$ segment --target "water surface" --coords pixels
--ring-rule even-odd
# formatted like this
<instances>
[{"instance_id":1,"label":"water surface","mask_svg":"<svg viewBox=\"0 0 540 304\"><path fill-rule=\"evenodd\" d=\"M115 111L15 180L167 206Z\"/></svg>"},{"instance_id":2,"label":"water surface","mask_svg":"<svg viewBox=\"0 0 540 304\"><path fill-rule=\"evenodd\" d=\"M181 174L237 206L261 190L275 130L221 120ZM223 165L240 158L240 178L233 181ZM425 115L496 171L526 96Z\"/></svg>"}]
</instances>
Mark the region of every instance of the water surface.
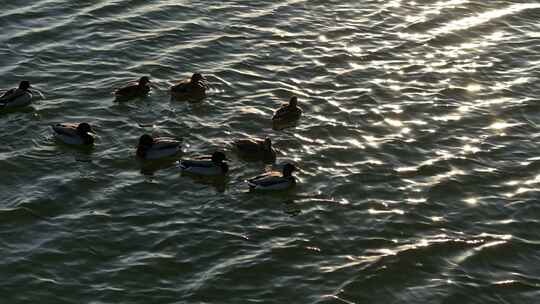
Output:
<instances>
[{"instance_id":1,"label":"water surface","mask_svg":"<svg viewBox=\"0 0 540 304\"><path fill-rule=\"evenodd\" d=\"M16 86L20 79L29 79L46 97L24 110L0 114L0 247L0 290L6 303L454 303L533 303L540 297L539 170L539 136L540 4L533 1L378 1L374 0L310 1L114 1L6 0L0 13L0 84L6 88ZM144 133L183 138L183 158L225 149L232 170L225 181L202 180L180 175L173 162L142 164L133 153L139 136ZM273 167L240 159L229 146L232 139L271 136L279 153L275 168L288 161L298 165L298 187L287 193L264 195L249 193L243 180ZM78 149L59 144L51 135L52 123L87 121L94 125L99 136L94 149ZM173 81L190 76L195 70L205 74L210 84L209 97L199 105L170 101L167 89ZM111 90L147 74L158 86L147 98L124 103L113 103ZM273 131L270 118L275 108L296 94L305 113L296 127Z\"/></svg>"}]
</instances>

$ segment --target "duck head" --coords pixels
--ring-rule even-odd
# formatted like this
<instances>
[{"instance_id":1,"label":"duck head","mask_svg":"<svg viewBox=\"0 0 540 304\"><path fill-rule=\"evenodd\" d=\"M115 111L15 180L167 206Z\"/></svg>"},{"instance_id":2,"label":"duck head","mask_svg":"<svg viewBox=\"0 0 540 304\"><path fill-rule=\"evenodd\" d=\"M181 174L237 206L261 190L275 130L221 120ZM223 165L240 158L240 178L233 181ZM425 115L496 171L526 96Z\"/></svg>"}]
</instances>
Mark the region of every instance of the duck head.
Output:
<instances>
[{"instance_id":1,"label":"duck head","mask_svg":"<svg viewBox=\"0 0 540 304\"><path fill-rule=\"evenodd\" d=\"M22 90L26 90L30 88L31 86L29 81L25 80L24 80L19 83L19 87L18 88Z\"/></svg>"},{"instance_id":2,"label":"duck head","mask_svg":"<svg viewBox=\"0 0 540 304\"><path fill-rule=\"evenodd\" d=\"M297 106L297 98L298 97L295 96L291 97L291 98L289 102L289 107L291 107L296 108Z\"/></svg>"},{"instance_id":3,"label":"duck head","mask_svg":"<svg viewBox=\"0 0 540 304\"><path fill-rule=\"evenodd\" d=\"M224 153L220 151L217 151L213 153L211 158L212 162L217 164L222 162L227 159Z\"/></svg>"},{"instance_id":4,"label":"duck head","mask_svg":"<svg viewBox=\"0 0 540 304\"><path fill-rule=\"evenodd\" d=\"M148 76L144 76L139 79L138 84L139 86L144 87L150 83L150 80Z\"/></svg>"},{"instance_id":5,"label":"duck head","mask_svg":"<svg viewBox=\"0 0 540 304\"><path fill-rule=\"evenodd\" d=\"M296 171L296 167L292 164L288 163L286 163L283 168L283 176L286 177L290 177L292 174L292 172Z\"/></svg>"},{"instance_id":6,"label":"duck head","mask_svg":"<svg viewBox=\"0 0 540 304\"><path fill-rule=\"evenodd\" d=\"M77 128L76 128L79 134L86 134L94 131L92 129L91 126L87 123L83 123L85 122L78 124Z\"/></svg>"},{"instance_id":7,"label":"duck head","mask_svg":"<svg viewBox=\"0 0 540 304\"><path fill-rule=\"evenodd\" d=\"M76 127L77 132L84 141L84 144L89 144L89 145L94 143L94 138L90 133L94 131L88 123L81 123Z\"/></svg>"},{"instance_id":8,"label":"duck head","mask_svg":"<svg viewBox=\"0 0 540 304\"><path fill-rule=\"evenodd\" d=\"M198 82L203 80L204 79L202 75L203 74L198 73L194 73L191 77L191 82Z\"/></svg>"},{"instance_id":9,"label":"duck head","mask_svg":"<svg viewBox=\"0 0 540 304\"><path fill-rule=\"evenodd\" d=\"M148 135L149 134L145 134L141 136L139 140L139 147L147 147L152 145L153 144L153 140L152 136Z\"/></svg>"}]
</instances>

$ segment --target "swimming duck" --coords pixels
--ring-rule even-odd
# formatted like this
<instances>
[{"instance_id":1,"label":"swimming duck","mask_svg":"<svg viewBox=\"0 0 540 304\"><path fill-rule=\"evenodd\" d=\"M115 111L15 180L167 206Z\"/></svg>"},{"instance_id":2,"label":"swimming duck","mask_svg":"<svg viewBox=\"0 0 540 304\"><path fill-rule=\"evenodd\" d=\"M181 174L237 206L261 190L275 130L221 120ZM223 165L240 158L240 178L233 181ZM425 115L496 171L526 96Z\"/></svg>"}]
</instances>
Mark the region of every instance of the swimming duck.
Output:
<instances>
[{"instance_id":1,"label":"swimming duck","mask_svg":"<svg viewBox=\"0 0 540 304\"><path fill-rule=\"evenodd\" d=\"M122 100L127 100L138 97L144 97L149 93L150 89L150 80L148 76L144 76L139 79L137 84L132 84L118 89L114 91L114 95L115 95L117 100L121 101Z\"/></svg>"},{"instance_id":2,"label":"swimming duck","mask_svg":"<svg viewBox=\"0 0 540 304\"><path fill-rule=\"evenodd\" d=\"M8 108L21 107L26 106L30 104L33 96L30 90L29 90L31 86L29 81L24 80L20 82L18 88L13 88L5 92L0 98L0 108Z\"/></svg>"},{"instance_id":3,"label":"swimming duck","mask_svg":"<svg viewBox=\"0 0 540 304\"><path fill-rule=\"evenodd\" d=\"M301 107L300 109L297 104L298 103L297 98L296 96L292 96L288 104L285 104L280 107L274 114L273 118L272 119L274 123L279 123L284 122L282 123L293 121L299 119L302 113Z\"/></svg>"},{"instance_id":4,"label":"swimming duck","mask_svg":"<svg viewBox=\"0 0 540 304\"><path fill-rule=\"evenodd\" d=\"M177 100L198 101L203 100L206 96L206 92L207 86L205 82L204 83L205 78L199 73L195 73L188 79L186 79L173 86L170 88L171 96Z\"/></svg>"},{"instance_id":5,"label":"swimming duck","mask_svg":"<svg viewBox=\"0 0 540 304\"><path fill-rule=\"evenodd\" d=\"M54 132L55 137L59 139L66 144L73 145L92 145L94 142L94 131L88 123L62 123L51 126Z\"/></svg>"},{"instance_id":6,"label":"swimming duck","mask_svg":"<svg viewBox=\"0 0 540 304\"><path fill-rule=\"evenodd\" d=\"M273 162L276 157L276 153L272 146L271 140L268 137L263 140L259 139L244 139L235 141L234 145L237 149L241 155L247 158Z\"/></svg>"},{"instance_id":7,"label":"swimming duck","mask_svg":"<svg viewBox=\"0 0 540 304\"><path fill-rule=\"evenodd\" d=\"M294 176L292 176L292 172L297 170L293 164L287 163L283 166L282 173L276 172L272 172L257 176L247 180L247 182L251 190L285 190L295 186L296 180Z\"/></svg>"},{"instance_id":8,"label":"swimming duck","mask_svg":"<svg viewBox=\"0 0 540 304\"><path fill-rule=\"evenodd\" d=\"M183 172L190 173L197 175L208 176L221 176L225 175L228 171L228 165L225 161L226 157L224 153L219 151L216 151L210 156L199 157L199 158L192 160L184 160L179 162L179 167Z\"/></svg>"},{"instance_id":9,"label":"swimming duck","mask_svg":"<svg viewBox=\"0 0 540 304\"><path fill-rule=\"evenodd\" d=\"M162 158L174 156L179 152L180 148L181 141L172 138L164 137L156 137L154 138L147 134L145 134L140 137L138 146L136 154L141 158L147 160L154 160Z\"/></svg>"}]
</instances>

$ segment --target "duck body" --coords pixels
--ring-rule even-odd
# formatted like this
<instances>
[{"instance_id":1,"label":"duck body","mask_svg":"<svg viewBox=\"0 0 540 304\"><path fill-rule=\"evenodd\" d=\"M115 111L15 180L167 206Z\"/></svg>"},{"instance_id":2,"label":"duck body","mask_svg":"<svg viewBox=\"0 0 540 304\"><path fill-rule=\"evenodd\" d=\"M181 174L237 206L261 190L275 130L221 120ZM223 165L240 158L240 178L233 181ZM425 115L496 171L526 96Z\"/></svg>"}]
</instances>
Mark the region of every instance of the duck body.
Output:
<instances>
[{"instance_id":1,"label":"duck body","mask_svg":"<svg viewBox=\"0 0 540 304\"><path fill-rule=\"evenodd\" d=\"M86 123L60 123L52 126L54 133L55 137L62 141L64 143L70 145L92 145L95 140L94 135L90 126Z\"/></svg>"},{"instance_id":2,"label":"duck body","mask_svg":"<svg viewBox=\"0 0 540 304\"><path fill-rule=\"evenodd\" d=\"M114 95L118 101L123 101L135 98L147 96L150 91L150 79L146 76L142 76L139 80L137 84L132 84L118 89L114 91Z\"/></svg>"},{"instance_id":3,"label":"duck body","mask_svg":"<svg viewBox=\"0 0 540 304\"><path fill-rule=\"evenodd\" d=\"M275 161L276 157L276 153L272 146L269 138L263 139L243 139L235 141L234 144L240 155L246 158L256 160L261 160L271 162Z\"/></svg>"},{"instance_id":4,"label":"duck body","mask_svg":"<svg viewBox=\"0 0 540 304\"><path fill-rule=\"evenodd\" d=\"M276 111L272 119L272 120L277 121L290 121L297 120L301 117L302 113L302 110L298 107L291 107L288 105L284 105Z\"/></svg>"},{"instance_id":5,"label":"duck body","mask_svg":"<svg viewBox=\"0 0 540 304\"><path fill-rule=\"evenodd\" d=\"M191 160L183 160L179 162L179 167L183 172L203 176L222 176L227 173L229 168L226 162L224 162L226 156L221 152L216 152L211 156L206 156Z\"/></svg>"},{"instance_id":6,"label":"duck body","mask_svg":"<svg viewBox=\"0 0 540 304\"><path fill-rule=\"evenodd\" d=\"M4 94L0 99L0 108L14 108L27 106L31 103L33 96L30 91L17 92L18 89L11 89Z\"/></svg>"},{"instance_id":7,"label":"duck body","mask_svg":"<svg viewBox=\"0 0 540 304\"><path fill-rule=\"evenodd\" d=\"M143 135L140 139L137 148L137 156L145 160L155 160L164 158L174 156L180 151L181 141L172 138L166 137L159 137L153 138L148 135Z\"/></svg>"},{"instance_id":8,"label":"duck body","mask_svg":"<svg viewBox=\"0 0 540 304\"><path fill-rule=\"evenodd\" d=\"M298 107L297 102L297 97L293 96L288 104L283 105L277 110L275 112L272 118L274 123L282 123L291 122L299 119L302 114L302 110Z\"/></svg>"},{"instance_id":9,"label":"duck body","mask_svg":"<svg viewBox=\"0 0 540 304\"><path fill-rule=\"evenodd\" d=\"M182 101L198 102L206 97L206 92L207 86L204 82L204 79L201 74L195 73L191 78L181 81L170 88L171 93L171 97L177 100Z\"/></svg>"},{"instance_id":10,"label":"duck body","mask_svg":"<svg viewBox=\"0 0 540 304\"><path fill-rule=\"evenodd\" d=\"M276 172L272 172L257 176L246 180L251 190L272 191L288 190L296 185L296 178L292 174L293 171L296 170L294 166L290 164L286 164L283 169L283 173Z\"/></svg>"},{"instance_id":11,"label":"duck body","mask_svg":"<svg viewBox=\"0 0 540 304\"><path fill-rule=\"evenodd\" d=\"M0 108L5 108L7 109L12 108L23 107L28 105L31 103L33 96L29 89L31 84L27 81L21 81L18 88L14 88L7 91L0 97Z\"/></svg>"}]
</instances>

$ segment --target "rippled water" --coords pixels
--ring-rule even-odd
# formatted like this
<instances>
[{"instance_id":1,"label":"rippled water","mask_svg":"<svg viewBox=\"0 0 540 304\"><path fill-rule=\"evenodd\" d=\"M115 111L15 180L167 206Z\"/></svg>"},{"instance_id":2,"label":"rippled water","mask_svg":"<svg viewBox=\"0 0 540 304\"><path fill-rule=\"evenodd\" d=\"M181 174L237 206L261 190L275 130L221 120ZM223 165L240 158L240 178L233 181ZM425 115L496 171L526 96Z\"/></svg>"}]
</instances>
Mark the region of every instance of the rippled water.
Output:
<instances>
[{"instance_id":1,"label":"rippled water","mask_svg":"<svg viewBox=\"0 0 540 304\"><path fill-rule=\"evenodd\" d=\"M0 84L5 88L16 86L20 79L28 79L46 95L27 109L0 114L0 289L4 303L460 303L535 303L540 296L539 148L540 4L535 1L395 1L355 0L327 1L126 1L6 0L0 13ZM184 138L184 158L225 149L232 168L226 181L200 180L180 175L173 162L143 164L135 158L134 147L140 135L146 133ZM299 167L297 188L287 193L264 195L249 193L243 180L271 168L262 163L240 160L229 146L232 139L271 136L279 152L276 166L290 160ZM54 141L49 124L88 120L100 135L93 150L75 149ZM196 70L206 75L211 86L209 97L199 105L170 101L166 88L174 81L190 76ZM158 85L148 98L124 103L112 102L111 89L148 74ZM297 94L304 113L298 126L280 131L272 130L270 116L291 94Z\"/></svg>"}]
</instances>

